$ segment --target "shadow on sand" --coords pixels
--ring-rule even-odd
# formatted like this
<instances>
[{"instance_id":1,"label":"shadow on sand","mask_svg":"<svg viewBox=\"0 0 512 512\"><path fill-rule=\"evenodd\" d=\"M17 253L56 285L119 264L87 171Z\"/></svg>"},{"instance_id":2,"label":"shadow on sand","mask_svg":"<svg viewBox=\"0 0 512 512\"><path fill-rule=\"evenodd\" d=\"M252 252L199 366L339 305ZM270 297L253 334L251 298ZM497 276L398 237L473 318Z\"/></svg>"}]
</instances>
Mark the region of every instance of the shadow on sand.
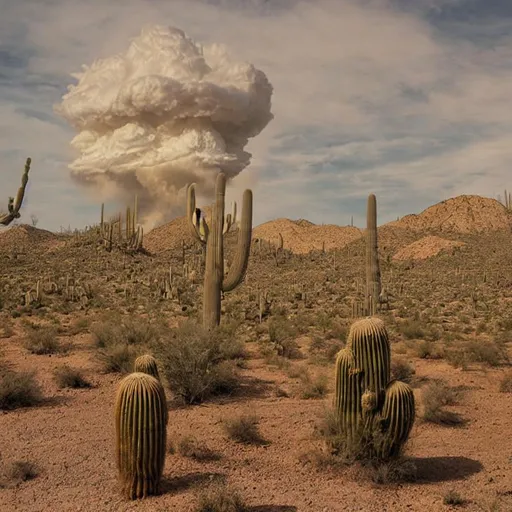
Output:
<instances>
[{"instance_id":1,"label":"shadow on sand","mask_svg":"<svg viewBox=\"0 0 512 512\"><path fill-rule=\"evenodd\" d=\"M479 472L483 469L483 465L479 461L464 457L447 457L436 457L414 458L410 459L417 468L417 479L415 483L435 483L439 482L461 480Z\"/></svg>"},{"instance_id":2,"label":"shadow on sand","mask_svg":"<svg viewBox=\"0 0 512 512\"><path fill-rule=\"evenodd\" d=\"M161 482L161 493L164 494L169 493L174 494L186 491L193 487L215 483L221 483L225 482L226 478L224 474L220 473L205 472L205 473L196 472L176 477L164 477Z\"/></svg>"},{"instance_id":3,"label":"shadow on sand","mask_svg":"<svg viewBox=\"0 0 512 512\"><path fill-rule=\"evenodd\" d=\"M271 396L271 392L275 386L274 382L250 376L242 376L238 387L234 389L229 393L221 394L209 397L207 401L208 405L222 405L230 403L235 403L241 401L266 398ZM182 410L190 408L190 404L184 404L179 400L171 398L168 402L168 406L169 410ZM200 406L203 404L194 404L194 406Z\"/></svg>"},{"instance_id":4,"label":"shadow on sand","mask_svg":"<svg viewBox=\"0 0 512 512\"><path fill-rule=\"evenodd\" d=\"M254 506L247 508L251 512L296 512L298 508L294 506L278 505L267 505L265 506Z\"/></svg>"}]
</instances>

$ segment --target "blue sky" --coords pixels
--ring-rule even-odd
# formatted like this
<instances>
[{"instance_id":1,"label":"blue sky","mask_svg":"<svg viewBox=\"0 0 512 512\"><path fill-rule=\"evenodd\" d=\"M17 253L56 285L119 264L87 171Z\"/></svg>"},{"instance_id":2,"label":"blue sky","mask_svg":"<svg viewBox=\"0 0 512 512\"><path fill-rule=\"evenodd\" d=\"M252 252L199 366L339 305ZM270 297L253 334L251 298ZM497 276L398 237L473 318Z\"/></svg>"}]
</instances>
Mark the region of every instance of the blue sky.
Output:
<instances>
[{"instance_id":1,"label":"blue sky","mask_svg":"<svg viewBox=\"0 0 512 512\"><path fill-rule=\"evenodd\" d=\"M39 227L58 231L60 226L81 227L98 221L101 199L71 180L67 166L75 157L69 144L76 132L53 111L81 66L124 50L145 24L157 23L179 27L198 43L224 43L238 60L250 62L265 72L274 88L272 107L275 118L248 146L253 162L233 182L228 195L236 199L248 185L254 192L255 225L277 217L306 218L316 223L348 224L352 214L357 225L363 226L367 194L376 192L379 205L379 224L411 212L418 212L434 203L459 194L473 193L494 197L507 187L512 163L512 126L510 85L512 81L512 3L501 0L247 0L133 0L108 2L92 0L3 0L0 21L0 142L1 180L0 207L6 207L8 195L15 195L26 156L32 156L33 164L22 220L28 222L32 213L39 217Z\"/></svg>"}]
</instances>

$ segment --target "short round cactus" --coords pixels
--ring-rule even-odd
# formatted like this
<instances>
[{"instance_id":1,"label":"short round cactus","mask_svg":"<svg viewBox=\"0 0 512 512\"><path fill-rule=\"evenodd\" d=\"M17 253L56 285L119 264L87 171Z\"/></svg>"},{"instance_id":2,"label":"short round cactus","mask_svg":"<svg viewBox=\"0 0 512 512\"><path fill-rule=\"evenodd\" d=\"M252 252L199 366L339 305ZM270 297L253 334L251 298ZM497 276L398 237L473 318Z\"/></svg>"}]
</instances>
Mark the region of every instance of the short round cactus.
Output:
<instances>
[{"instance_id":1,"label":"short round cactus","mask_svg":"<svg viewBox=\"0 0 512 512\"><path fill-rule=\"evenodd\" d=\"M159 380L160 380L156 359L150 354L146 354L136 358L134 364L134 372L139 372L148 374L154 377Z\"/></svg>"},{"instance_id":2,"label":"short round cactus","mask_svg":"<svg viewBox=\"0 0 512 512\"><path fill-rule=\"evenodd\" d=\"M165 461L166 445L166 432L168 413L165 395L163 387L159 380L145 373L137 372L126 376L120 383L116 398L115 409L117 465L123 492L129 499L145 498L150 495L158 494Z\"/></svg>"}]
</instances>

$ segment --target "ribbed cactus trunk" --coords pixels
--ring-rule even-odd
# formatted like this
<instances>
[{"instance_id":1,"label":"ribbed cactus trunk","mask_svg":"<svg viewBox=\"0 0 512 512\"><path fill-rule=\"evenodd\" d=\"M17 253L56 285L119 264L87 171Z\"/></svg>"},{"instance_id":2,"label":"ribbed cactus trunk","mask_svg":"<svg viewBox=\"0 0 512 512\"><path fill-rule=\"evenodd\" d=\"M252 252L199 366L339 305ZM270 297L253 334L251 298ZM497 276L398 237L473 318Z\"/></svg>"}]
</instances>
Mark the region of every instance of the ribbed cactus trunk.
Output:
<instances>
[{"instance_id":1,"label":"ribbed cactus trunk","mask_svg":"<svg viewBox=\"0 0 512 512\"><path fill-rule=\"evenodd\" d=\"M381 277L378 254L377 221L377 208L376 197L373 193L368 196L367 211L366 251L366 309L368 315L374 315L378 308L381 289Z\"/></svg>"},{"instance_id":2,"label":"ribbed cactus trunk","mask_svg":"<svg viewBox=\"0 0 512 512\"><path fill-rule=\"evenodd\" d=\"M252 194L251 190L245 190L243 197L242 214L238 236L237 247L233 261L226 276L224 276L224 260L223 237L236 222L236 203L233 208L233 213L224 217L226 180L225 174L221 172L217 175L215 191L215 201L212 213L211 226L207 224L200 210L196 209L195 196L195 183L189 186L187 192L187 216L191 232L206 248L206 260L204 281L203 318L203 326L209 330L214 328L220 324L222 292L229 292L236 288L242 281L246 272L249 258L252 233Z\"/></svg>"},{"instance_id":3,"label":"ribbed cactus trunk","mask_svg":"<svg viewBox=\"0 0 512 512\"><path fill-rule=\"evenodd\" d=\"M15 198L9 196L8 205L8 213L4 213L0 212L0 224L7 226L16 219L20 218L20 214L19 212L22 205L28 181L29 172L31 164L31 158L27 158L21 181L21 185L19 189Z\"/></svg>"},{"instance_id":4,"label":"ribbed cactus trunk","mask_svg":"<svg viewBox=\"0 0 512 512\"><path fill-rule=\"evenodd\" d=\"M164 389L160 381L150 375L143 373L132 373L123 379L119 386L116 398L115 411L117 464L123 492L128 499L138 499L159 493L160 482L165 462L166 446L166 430L168 418L168 413Z\"/></svg>"},{"instance_id":5,"label":"ribbed cactus trunk","mask_svg":"<svg viewBox=\"0 0 512 512\"><path fill-rule=\"evenodd\" d=\"M224 275L224 261L223 236L225 197L226 179L224 173L219 173L216 181L215 198L215 202L212 213L212 225L208 235L206 246L206 259L204 283L203 318L203 324L206 328L210 329L220 324L221 312L221 302L222 282Z\"/></svg>"},{"instance_id":6,"label":"ribbed cactus trunk","mask_svg":"<svg viewBox=\"0 0 512 512\"><path fill-rule=\"evenodd\" d=\"M338 353L336 364L334 405L341 431L349 444L356 452L363 446L375 456L386 458L399 454L401 448L407 440L413 425L415 416L415 404L412 389L406 384L396 381L390 382L390 346L387 331L381 319L371 317L358 320L351 326L346 347Z\"/></svg>"}]
</instances>

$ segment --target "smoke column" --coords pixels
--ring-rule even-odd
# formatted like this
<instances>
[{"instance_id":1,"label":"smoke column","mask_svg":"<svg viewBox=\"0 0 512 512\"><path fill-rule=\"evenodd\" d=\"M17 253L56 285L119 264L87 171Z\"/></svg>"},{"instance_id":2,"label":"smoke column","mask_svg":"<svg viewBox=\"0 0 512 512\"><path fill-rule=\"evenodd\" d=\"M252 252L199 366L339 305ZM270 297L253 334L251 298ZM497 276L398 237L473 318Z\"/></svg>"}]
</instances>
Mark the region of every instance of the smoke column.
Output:
<instances>
[{"instance_id":1,"label":"smoke column","mask_svg":"<svg viewBox=\"0 0 512 512\"><path fill-rule=\"evenodd\" d=\"M216 175L220 168L230 178L236 177L250 162L251 154L243 150L250 138L258 135L272 119L271 106L272 87L264 73L250 64L231 61L224 47L216 44L202 47L191 40L180 29L152 26L143 28L141 34L132 41L126 53L98 60L72 75L79 83L70 86L55 110L78 131L70 145L80 154L69 166L72 176L82 184L93 186L104 196L119 196L126 200L138 194L144 224L148 227L181 213L185 186L195 181L204 195L211 197Z\"/></svg>"}]
</instances>

